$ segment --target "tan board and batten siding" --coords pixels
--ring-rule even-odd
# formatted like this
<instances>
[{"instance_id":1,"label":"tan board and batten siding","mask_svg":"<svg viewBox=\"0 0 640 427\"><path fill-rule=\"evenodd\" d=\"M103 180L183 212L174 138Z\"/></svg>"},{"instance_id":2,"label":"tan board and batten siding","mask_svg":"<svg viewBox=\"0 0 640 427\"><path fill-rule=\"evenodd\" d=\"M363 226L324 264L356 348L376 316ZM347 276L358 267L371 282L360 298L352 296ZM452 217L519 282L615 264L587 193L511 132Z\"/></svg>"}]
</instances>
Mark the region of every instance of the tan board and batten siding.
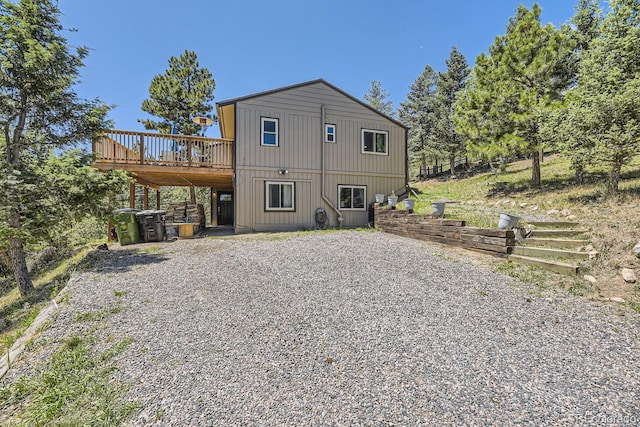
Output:
<instances>
[{"instance_id":1,"label":"tan board and batten siding","mask_svg":"<svg viewBox=\"0 0 640 427\"><path fill-rule=\"evenodd\" d=\"M337 215L321 198L321 157L324 144L325 196L338 208L338 185L366 186L367 205L375 200L375 193L388 194L403 188L405 183L406 129L394 121L374 111L323 81L308 83L235 101L235 172L235 227L237 232L310 228L315 225L314 215L318 207L326 208L331 226L338 226ZM265 207L265 181L295 182L295 212L266 212ZM362 129L388 131L388 155L362 153ZM279 118L278 147L260 146L261 117ZM341 210L344 227L366 226L368 222L368 210L355 211ZM324 124L336 124L336 143L324 143ZM288 170L287 174L281 175L278 170ZM325 116L322 122L322 105Z\"/></svg>"}]
</instances>

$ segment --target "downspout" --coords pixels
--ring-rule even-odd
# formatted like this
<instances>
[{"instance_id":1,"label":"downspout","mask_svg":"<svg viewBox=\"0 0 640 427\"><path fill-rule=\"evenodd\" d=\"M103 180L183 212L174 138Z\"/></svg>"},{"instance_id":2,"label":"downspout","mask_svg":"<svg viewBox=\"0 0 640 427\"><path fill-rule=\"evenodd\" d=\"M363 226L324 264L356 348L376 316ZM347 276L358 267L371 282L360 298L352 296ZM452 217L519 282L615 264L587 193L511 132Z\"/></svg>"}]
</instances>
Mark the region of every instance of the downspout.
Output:
<instances>
[{"instance_id":1,"label":"downspout","mask_svg":"<svg viewBox=\"0 0 640 427\"><path fill-rule=\"evenodd\" d=\"M321 116L320 131L321 139L320 137L321 145L321 195L322 199L337 215L337 219L339 227L341 227L344 219L341 214L341 213L325 195L325 161L324 163L325 153L324 129L325 119L325 106L324 103L321 107Z\"/></svg>"},{"instance_id":2,"label":"downspout","mask_svg":"<svg viewBox=\"0 0 640 427\"><path fill-rule=\"evenodd\" d=\"M405 158L405 188L408 192L409 187L410 189L409 182L409 166L408 149L407 151L408 143L408 133L406 129L404 130L405 136L405 142L404 146Z\"/></svg>"}]
</instances>

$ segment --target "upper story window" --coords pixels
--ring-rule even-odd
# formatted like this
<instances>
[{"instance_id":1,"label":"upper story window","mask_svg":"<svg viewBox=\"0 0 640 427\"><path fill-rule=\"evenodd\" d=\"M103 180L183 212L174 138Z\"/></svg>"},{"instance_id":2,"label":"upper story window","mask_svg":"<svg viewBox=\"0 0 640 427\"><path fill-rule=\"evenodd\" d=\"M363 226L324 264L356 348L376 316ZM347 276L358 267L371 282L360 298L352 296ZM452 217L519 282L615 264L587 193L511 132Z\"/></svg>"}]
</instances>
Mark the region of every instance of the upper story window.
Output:
<instances>
[{"instance_id":1,"label":"upper story window","mask_svg":"<svg viewBox=\"0 0 640 427\"><path fill-rule=\"evenodd\" d=\"M295 211L295 185L293 182L271 181L267 181L265 184L265 202L266 200L265 209L267 211Z\"/></svg>"},{"instance_id":2,"label":"upper story window","mask_svg":"<svg viewBox=\"0 0 640 427\"><path fill-rule=\"evenodd\" d=\"M273 118L269 118L261 117L261 145L270 146L279 146L278 137L278 119Z\"/></svg>"},{"instance_id":3,"label":"upper story window","mask_svg":"<svg viewBox=\"0 0 640 427\"><path fill-rule=\"evenodd\" d=\"M341 210L365 210L366 196L366 186L356 186L338 185L339 206Z\"/></svg>"},{"instance_id":4,"label":"upper story window","mask_svg":"<svg viewBox=\"0 0 640 427\"><path fill-rule=\"evenodd\" d=\"M335 143L336 141L336 125L330 124L325 124L325 142L331 143Z\"/></svg>"},{"instance_id":5,"label":"upper story window","mask_svg":"<svg viewBox=\"0 0 640 427\"><path fill-rule=\"evenodd\" d=\"M362 132L362 152L365 153L380 154L384 155L388 154L388 131L383 131L363 129Z\"/></svg>"}]
</instances>

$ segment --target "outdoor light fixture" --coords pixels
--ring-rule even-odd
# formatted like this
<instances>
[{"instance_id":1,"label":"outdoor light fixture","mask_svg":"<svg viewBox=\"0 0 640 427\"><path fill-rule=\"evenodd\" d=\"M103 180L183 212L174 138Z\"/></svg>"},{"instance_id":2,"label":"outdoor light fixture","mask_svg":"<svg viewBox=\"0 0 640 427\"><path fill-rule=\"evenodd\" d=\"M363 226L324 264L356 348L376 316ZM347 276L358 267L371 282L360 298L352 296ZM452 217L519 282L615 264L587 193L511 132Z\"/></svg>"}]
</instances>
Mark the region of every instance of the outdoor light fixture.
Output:
<instances>
[{"instance_id":1,"label":"outdoor light fixture","mask_svg":"<svg viewBox=\"0 0 640 427\"><path fill-rule=\"evenodd\" d=\"M212 123L213 125L213 120L211 118L205 117L195 117L191 120L195 123L202 126L210 126Z\"/></svg>"},{"instance_id":2,"label":"outdoor light fixture","mask_svg":"<svg viewBox=\"0 0 640 427\"><path fill-rule=\"evenodd\" d=\"M205 136L206 131L207 127L213 124L215 122L211 119L212 118L199 116L197 117L192 118L192 121L201 127L201 135L199 136Z\"/></svg>"},{"instance_id":3,"label":"outdoor light fixture","mask_svg":"<svg viewBox=\"0 0 640 427\"><path fill-rule=\"evenodd\" d=\"M283 175L288 174L289 171L286 169L279 169L279 174Z\"/></svg>"}]
</instances>

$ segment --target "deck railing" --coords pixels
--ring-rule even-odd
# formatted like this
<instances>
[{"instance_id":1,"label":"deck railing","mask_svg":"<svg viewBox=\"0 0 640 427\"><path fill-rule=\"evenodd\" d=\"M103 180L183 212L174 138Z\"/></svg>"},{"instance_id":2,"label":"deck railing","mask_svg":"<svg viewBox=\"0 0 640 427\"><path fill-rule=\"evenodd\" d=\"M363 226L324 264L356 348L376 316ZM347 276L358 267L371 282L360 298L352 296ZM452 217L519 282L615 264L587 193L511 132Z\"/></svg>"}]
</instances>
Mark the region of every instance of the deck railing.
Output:
<instances>
[{"instance_id":1,"label":"deck railing","mask_svg":"<svg viewBox=\"0 0 640 427\"><path fill-rule=\"evenodd\" d=\"M233 140L181 135L150 133L130 131L111 130L106 132L93 142L93 151L96 155L96 162L189 167L233 168Z\"/></svg>"}]
</instances>

